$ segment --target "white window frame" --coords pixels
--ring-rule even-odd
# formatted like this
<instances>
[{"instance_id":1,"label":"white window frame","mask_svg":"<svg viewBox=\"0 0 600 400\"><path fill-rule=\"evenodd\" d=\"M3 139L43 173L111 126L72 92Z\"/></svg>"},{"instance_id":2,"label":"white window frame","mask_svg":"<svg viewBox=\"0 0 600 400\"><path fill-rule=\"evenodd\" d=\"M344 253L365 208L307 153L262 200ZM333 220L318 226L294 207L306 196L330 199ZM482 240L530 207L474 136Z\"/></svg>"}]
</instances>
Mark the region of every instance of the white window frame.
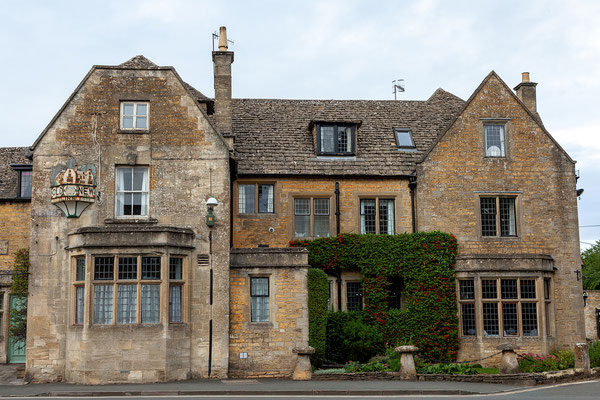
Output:
<instances>
[{"instance_id":1,"label":"white window frame","mask_svg":"<svg viewBox=\"0 0 600 400\"><path fill-rule=\"evenodd\" d=\"M150 169L146 166L117 166L115 170L115 217L124 219L139 218L147 218L149 215L149 210L150 206L149 201L149 180ZM141 214L121 214L119 208L119 201L118 203L119 196L123 196L122 200L124 203L125 195L131 194L132 195L138 193L142 195ZM119 188L119 177L120 171L124 171L129 169L131 173L132 186L131 190L126 190L123 188ZM135 169L145 169L144 179L141 190L133 190L133 173ZM144 198L145 200L146 208L144 214Z\"/></svg>"},{"instance_id":2,"label":"white window frame","mask_svg":"<svg viewBox=\"0 0 600 400\"><path fill-rule=\"evenodd\" d=\"M121 101L120 106L120 129L126 131L148 131L150 126L149 116L150 112L150 106L149 102L143 101ZM129 104L133 105L134 110L133 113L133 128L125 128L123 123L125 115L124 114L124 105ZM137 128L137 117L146 117L146 128ZM146 115L138 115L138 105L146 105Z\"/></svg>"}]
</instances>

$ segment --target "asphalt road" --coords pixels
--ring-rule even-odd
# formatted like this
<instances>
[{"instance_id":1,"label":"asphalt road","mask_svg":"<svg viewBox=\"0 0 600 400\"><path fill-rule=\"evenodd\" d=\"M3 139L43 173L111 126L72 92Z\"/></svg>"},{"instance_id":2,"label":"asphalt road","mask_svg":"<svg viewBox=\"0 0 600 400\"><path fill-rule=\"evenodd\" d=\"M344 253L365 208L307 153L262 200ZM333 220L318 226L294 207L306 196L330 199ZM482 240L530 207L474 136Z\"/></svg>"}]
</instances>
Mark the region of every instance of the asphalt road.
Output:
<instances>
[{"instance_id":1,"label":"asphalt road","mask_svg":"<svg viewBox=\"0 0 600 400\"><path fill-rule=\"evenodd\" d=\"M145 397L128 396L122 397L116 396L102 397L98 396L88 397L75 397L78 399L92 399L131 400L132 397L138 400L179 399L184 398L188 399L215 400L221 400L225 398L254 400L259 399L280 400L299 399L322 399L332 400L355 399L407 399L424 398L433 400L437 399L442 400L473 398L482 399L540 400L538 399L551 400L568 400L572 399L583 400L600 400L600 380L545 386L539 386L512 390L502 393L497 393L457 396L440 396L436 395L432 396L427 395L421 396L410 395L388 396L300 396L273 396L263 395L249 396L245 395L235 396L230 395L220 396L143 396ZM40 399L40 397L10 397L14 400L19 399ZM63 399L74 399L74 397L52 397L53 400Z\"/></svg>"}]
</instances>

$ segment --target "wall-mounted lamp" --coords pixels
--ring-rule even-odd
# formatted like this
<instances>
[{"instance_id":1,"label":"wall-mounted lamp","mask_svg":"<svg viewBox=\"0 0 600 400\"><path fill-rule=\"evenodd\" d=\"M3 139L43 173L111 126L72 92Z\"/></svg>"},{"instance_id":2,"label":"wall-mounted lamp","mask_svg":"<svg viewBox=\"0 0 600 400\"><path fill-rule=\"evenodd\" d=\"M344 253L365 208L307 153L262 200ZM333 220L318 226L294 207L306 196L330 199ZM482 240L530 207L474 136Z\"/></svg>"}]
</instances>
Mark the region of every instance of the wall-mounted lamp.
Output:
<instances>
[{"instance_id":1,"label":"wall-mounted lamp","mask_svg":"<svg viewBox=\"0 0 600 400\"><path fill-rule=\"evenodd\" d=\"M587 300L588 296L587 292L584 291L583 293L584 307L587 305Z\"/></svg>"},{"instance_id":2,"label":"wall-mounted lamp","mask_svg":"<svg viewBox=\"0 0 600 400\"><path fill-rule=\"evenodd\" d=\"M218 202L215 198L211 196L207 201L207 213L206 220L207 226L212 227L214 226L214 218L215 220L214 213L214 207L218 206Z\"/></svg>"}]
</instances>

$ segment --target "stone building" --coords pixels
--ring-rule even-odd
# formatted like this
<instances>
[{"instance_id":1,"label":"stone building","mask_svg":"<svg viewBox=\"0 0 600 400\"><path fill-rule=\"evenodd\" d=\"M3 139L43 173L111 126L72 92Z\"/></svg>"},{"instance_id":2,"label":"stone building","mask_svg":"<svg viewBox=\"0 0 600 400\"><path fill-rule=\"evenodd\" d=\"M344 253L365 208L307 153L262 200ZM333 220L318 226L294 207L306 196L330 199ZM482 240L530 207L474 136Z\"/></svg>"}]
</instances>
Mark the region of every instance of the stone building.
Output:
<instances>
[{"instance_id":1,"label":"stone building","mask_svg":"<svg viewBox=\"0 0 600 400\"><path fill-rule=\"evenodd\" d=\"M22 343L16 343L9 338L9 310L18 300L11 296L9 288L12 283L12 272L15 255L18 250L29 247L30 229L30 217L31 185L32 169L29 149L20 147L0 148L0 363L25 361L25 349Z\"/></svg>"},{"instance_id":2,"label":"stone building","mask_svg":"<svg viewBox=\"0 0 600 400\"><path fill-rule=\"evenodd\" d=\"M231 76L233 59L222 27L218 51L213 52L215 96L212 100L181 80L173 67L159 67L140 55L118 66L94 66L33 145L33 178L31 209L31 264L27 372L33 381L65 381L82 383L145 382L204 377L289 377L307 348L308 329L305 250L287 247L290 240L332 236L345 232L387 234L437 229L455 234L460 244L457 268L461 339L460 360L480 358L492 353L500 343L513 343L524 351L547 352L585 339L581 283L576 272L580 267L574 163L550 136L536 111L535 85L526 76L513 92L493 71L466 101L438 88L427 101L266 100L232 98ZM330 309L362 309L361 276L355 272L330 277ZM396 287L402 308L402 284Z\"/></svg>"},{"instance_id":3,"label":"stone building","mask_svg":"<svg viewBox=\"0 0 600 400\"><path fill-rule=\"evenodd\" d=\"M596 340L600 339L600 290L587 290L584 295L585 299L584 316L585 314L585 327L586 339L591 340Z\"/></svg>"}]
</instances>

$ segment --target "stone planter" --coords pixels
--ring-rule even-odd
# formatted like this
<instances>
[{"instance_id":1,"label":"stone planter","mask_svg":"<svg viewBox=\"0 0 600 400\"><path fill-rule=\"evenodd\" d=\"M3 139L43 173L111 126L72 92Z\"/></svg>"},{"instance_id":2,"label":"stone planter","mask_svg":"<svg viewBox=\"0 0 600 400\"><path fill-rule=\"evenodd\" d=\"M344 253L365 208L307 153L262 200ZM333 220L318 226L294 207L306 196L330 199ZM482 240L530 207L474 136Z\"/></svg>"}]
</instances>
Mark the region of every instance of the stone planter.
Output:
<instances>
[{"instance_id":1,"label":"stone planter","mask_svg":"<svg viewBox=\"0 0 600 400\"><path fill-rule=\"evenodd\" d=\"M413 354L420 350L416 346L412 346L399 346L394 349L401 354L401 365L400 378L404 380L417 380L417 374Z\"/></svg>"}]
</instances>

